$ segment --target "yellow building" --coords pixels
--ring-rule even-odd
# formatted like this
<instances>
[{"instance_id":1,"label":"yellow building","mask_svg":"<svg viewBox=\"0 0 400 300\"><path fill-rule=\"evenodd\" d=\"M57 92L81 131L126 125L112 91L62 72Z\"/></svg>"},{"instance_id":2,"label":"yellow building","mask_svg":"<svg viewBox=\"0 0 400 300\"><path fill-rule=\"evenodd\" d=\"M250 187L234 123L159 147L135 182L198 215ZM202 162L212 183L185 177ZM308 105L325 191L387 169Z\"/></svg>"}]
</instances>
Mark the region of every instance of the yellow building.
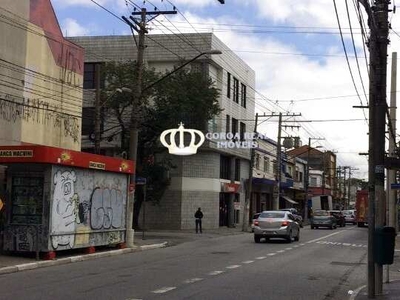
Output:
<instances>
[{"instance_id":1,"label":"yellow building","mask_svg":"<svg viewBox=\"0 0 400 300\"><path fill-rule=\"evenodd\" d=\"M63 38L60 28L51 4L49 0L0 0L0 145L16 145L30 143L81 151L81 128L83 65L83 56L84 52L82 48Z\"/></svg>"}]
</instances>

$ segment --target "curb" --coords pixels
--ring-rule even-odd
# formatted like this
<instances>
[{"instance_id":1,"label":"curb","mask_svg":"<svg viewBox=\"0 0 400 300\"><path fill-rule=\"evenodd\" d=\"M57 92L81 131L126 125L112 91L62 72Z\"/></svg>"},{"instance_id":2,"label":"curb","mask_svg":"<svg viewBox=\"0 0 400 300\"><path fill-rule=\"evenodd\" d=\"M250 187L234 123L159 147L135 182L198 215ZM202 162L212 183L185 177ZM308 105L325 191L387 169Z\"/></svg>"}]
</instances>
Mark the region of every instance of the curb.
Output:
<instances>
[{"instance_id":1,"label":"curb","mask_svg":"<svg viewBox=\"0 0 400 300\"><path fill-rule=\"evenodd\" d=\"M349 299L350 300L355 300L358 295L362 289L366 287L366 285L362 285L364 286L358 287L358 288L354 290Z\"/></svg>"},{"instance_id":2,"label":"curb","mask_svg":"<svg viewBox=\"0 0 400 300\"><path fill-rule=\"evenodd\" d=\"M155 249L159 248L163 248L168 246L168 242L162 242L164 243L153 244L140 246L136 246L132 248L128 248L95 253L75 256L45 261L41 261L10 266L0 268L0 275L35 269L53 266L66 264L78 262L100 258L109 257L130 253Z\"/></svg>"}]
</instances>

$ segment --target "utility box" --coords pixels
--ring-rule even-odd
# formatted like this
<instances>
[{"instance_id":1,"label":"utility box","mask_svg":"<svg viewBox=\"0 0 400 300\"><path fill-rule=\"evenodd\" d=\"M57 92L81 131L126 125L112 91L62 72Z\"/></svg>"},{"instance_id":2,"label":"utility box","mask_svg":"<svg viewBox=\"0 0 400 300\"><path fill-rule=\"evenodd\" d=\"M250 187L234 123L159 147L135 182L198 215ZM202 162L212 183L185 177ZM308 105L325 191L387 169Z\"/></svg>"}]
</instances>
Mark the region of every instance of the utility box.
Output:
<instances>
[{"instance_id":1,"label":"utility box","mask_svg":"<svg viewBox=\"0 0 400 300\"><path fill-rule=\"evenodd\" d=\"M374 255L374 259L375 263L382 265L393 264L394 255L395 241L396 232L394 227L379 227L375 229L374 244L375 248Z\"/></svg>"}]
</instances>

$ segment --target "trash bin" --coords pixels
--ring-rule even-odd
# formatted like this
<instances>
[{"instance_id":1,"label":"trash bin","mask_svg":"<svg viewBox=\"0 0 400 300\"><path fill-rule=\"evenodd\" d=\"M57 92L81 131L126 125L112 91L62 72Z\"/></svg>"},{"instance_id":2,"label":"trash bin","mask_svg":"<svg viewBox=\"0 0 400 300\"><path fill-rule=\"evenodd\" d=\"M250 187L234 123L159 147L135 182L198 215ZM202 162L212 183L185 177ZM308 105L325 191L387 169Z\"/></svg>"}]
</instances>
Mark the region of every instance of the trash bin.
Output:
<instances>
[{"instance_id":1,"label":"trash bin","mask_svg":"<svg viewBox=\"0 0 400 300\"><path fill-rule=\"evenodd\" d=\"M382 265L393 264L395 241L396 232L394 227L379 227L375 229L374 242L374 259L375 263Z\"/></svg>"}]
</instances>

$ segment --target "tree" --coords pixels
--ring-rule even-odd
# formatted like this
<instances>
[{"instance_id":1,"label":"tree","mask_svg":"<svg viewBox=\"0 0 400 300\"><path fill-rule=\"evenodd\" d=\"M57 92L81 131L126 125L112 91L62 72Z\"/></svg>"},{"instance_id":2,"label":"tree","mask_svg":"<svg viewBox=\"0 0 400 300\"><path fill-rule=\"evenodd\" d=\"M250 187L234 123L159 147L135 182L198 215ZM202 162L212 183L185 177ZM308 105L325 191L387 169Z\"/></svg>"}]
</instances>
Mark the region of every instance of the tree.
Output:
<instances>
[{"instance_id":1,"label":"tree","mask_svg":"<svg viewBox=\"0 0 400 300\"><path fill-rule=\"evenodd\" d=\"M147 178L147 190L146 201L159 202L169 184L167 173L173 166L169 158L158 159L158 153L165 152L164 148L159 148L159 137L164 130L177 127L180 122L184 123L186 127L205 131L209 120L220 114L221 110L218 102L219 92L210 78L201 72L193 72L187 69L182 69L163 80L149 89L145 88L165 75L161 73L156 73L152 70L145 70L143 77L144 87L140 102L140 107L138 107L140 126L136 173L136 176ZM129 147L128 135L132 96L126 93L121 93L110 99L106 105L111 118L116 119L116 126L120 128L115 132L121 134L121 151L127 151ZM128 87L135 93L135 87L131 85L135 82L133 77L135 66L135 62L113 62L106 65L104 69L104 77L107 83L106 95L120 87ZM136 190L134 209L134 227L138 226L138 218L143 200L143 189L139 186Z\"/></svg>"}]
</instances>

